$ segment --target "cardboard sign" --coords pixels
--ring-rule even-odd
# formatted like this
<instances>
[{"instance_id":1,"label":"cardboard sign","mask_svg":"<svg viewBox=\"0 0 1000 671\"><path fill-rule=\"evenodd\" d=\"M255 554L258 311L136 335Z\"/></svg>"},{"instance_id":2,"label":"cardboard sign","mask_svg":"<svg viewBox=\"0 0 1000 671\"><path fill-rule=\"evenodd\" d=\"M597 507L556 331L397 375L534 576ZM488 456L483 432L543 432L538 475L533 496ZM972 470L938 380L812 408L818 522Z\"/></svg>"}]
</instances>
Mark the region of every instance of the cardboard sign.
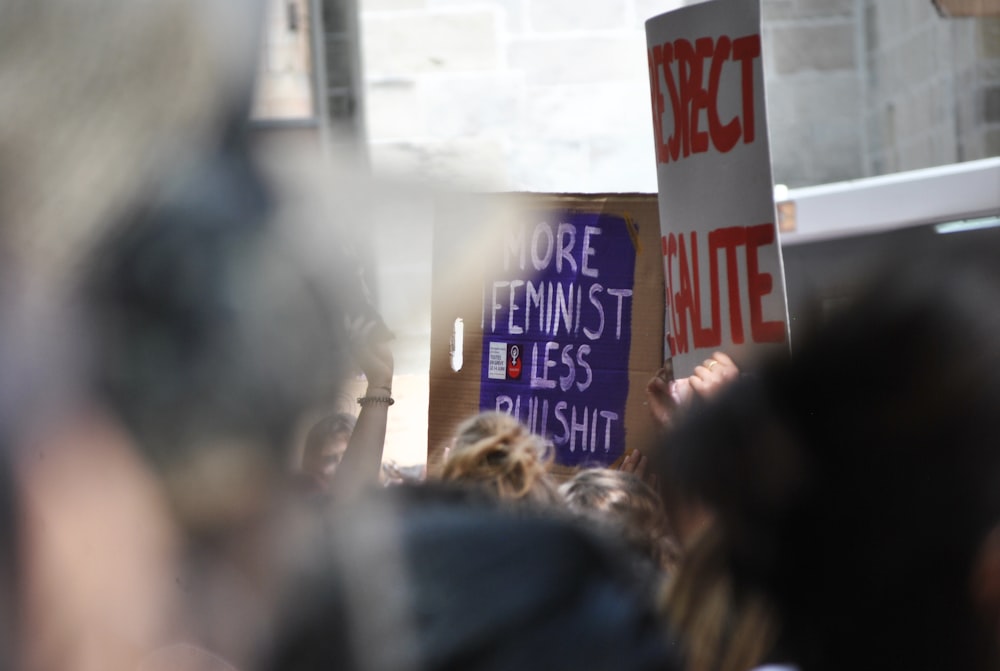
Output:
<instances>
[{"instance_id":1,"label":"cardboard sign","mask_svg":"<svg viewBox=\"0 0 1000 671\"><path fill-rule=\"evenodd\" d=\"M672 358L676 375L686 375L718 349L731 354L742 365L761 352L788 347L788 322L783 269L774 208L761 55L760 9L758 0L713 0L650 18L646 26L662 237L661 242L666 290L665 355Z\"/></svg>"},{"instance_id":2,"label":"cardboard sign","mask_svg":"<svg viewBox=\"0 0 1000 671\"><path fill-rule=\"evenodd\" d=\"M480 206L505 210L507 215L493 222L487 234L482 226L449 226L448 220L468 221L463 208L452 205L439 215L435 239L429 439L429 463L433 463L460 421L482 410L497 410L514 415L535 432L552 440L557 463L566 469L611 464L652 436L654 427L645 404L644 386L662 363L663 286L655 196L575 196L513 195L481 199ZM453 371L456 318L462 321L461 368ZM457 254L475 254L475 264L466 264L460 273L445 269Z\"/></svg>"}]
</instances>

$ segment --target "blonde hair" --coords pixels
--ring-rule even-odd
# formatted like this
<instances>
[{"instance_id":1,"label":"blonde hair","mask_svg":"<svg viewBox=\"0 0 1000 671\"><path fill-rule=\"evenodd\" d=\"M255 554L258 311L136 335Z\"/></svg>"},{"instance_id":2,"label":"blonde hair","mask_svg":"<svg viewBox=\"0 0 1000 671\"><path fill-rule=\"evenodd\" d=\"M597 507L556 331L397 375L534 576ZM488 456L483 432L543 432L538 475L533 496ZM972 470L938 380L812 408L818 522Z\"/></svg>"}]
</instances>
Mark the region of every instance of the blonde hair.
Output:
<instances>
[{"instance_id":1,"label":"blonde hair","mask_svg":"<svg viewBox=\"0 0 1000 671\"><path fill-rule=\"evenodd\" d=\"M761 592L752 589L736 590L725 555L725 544L719 531L710 525L687 549L676 576L671 580L664 594L665 613L674 631L682 640L688 671L744 671L761 665L772 651L779 635L779 621L771 605Z\"/></svg>"},{"instance_id":2,"label":"blonde hair","mask_svg":"<svg viewBox=\"0 0 1000 671\"><path fill-rule=\"evenodd\" d=\"M510 415L497 412L484 412L465 421L458 427L453 444L444 462L441 473L441 480L472 483L486 488L503 500L517 500L545 504L561 503L562 499L549 473L551 455L548 443Z\"/></svg>"},{"instance_id":3,"label":"blonde hair","mask_svg":"<svg viewBox=\"0 0 1000 671\"><path fill-rule=\"evenodd\" d=\"M560 492L564 497L569 508L573 513L609 528L619 534L624 534L625 541L663 570L672 570L677 561L679 553L661 498L653 488L631 473L601 468L580 471L569 481L560 486Z\"/></svg>"}]
</instances>

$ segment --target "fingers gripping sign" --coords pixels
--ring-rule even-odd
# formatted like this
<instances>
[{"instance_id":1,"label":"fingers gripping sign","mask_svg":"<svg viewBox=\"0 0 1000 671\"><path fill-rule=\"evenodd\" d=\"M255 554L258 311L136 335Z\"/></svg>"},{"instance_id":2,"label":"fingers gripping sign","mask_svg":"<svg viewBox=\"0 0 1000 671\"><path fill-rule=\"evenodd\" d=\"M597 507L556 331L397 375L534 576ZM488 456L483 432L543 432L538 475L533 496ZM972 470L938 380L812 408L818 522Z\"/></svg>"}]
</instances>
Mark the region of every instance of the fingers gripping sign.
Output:
<instances>
[{"instance_id":1,"label":"fingers gripping sign","mask_svg":"<svg viewBox=\"0 0 1000 671\"><path fill-rule=\"evenodd\" d=\"M675 425L677 418L690 403L695 394L703 398L710 398L727 384L738 378L740 370L730 357L723 352L719 351L696 368L693 375L675 380L671 379L672 369L668 367L661 368L648 383L646 388L647 404L656 422L664 429L670 429Z\"/></svg>"},{"instance_id":2,"label":"fingers gripping sign","mask_svg":"<svg viewBox=\"0 0 1000 671\"><path fill-rule=\"evenodd\" d=\"M715 352L711 358L705 360L702 365L696 367L694 373L689 379L691 388L703 398L709 398L716 394L724 385L738 377L739 371L732 359L722 352Z\"/></svg>"}]
</instances>

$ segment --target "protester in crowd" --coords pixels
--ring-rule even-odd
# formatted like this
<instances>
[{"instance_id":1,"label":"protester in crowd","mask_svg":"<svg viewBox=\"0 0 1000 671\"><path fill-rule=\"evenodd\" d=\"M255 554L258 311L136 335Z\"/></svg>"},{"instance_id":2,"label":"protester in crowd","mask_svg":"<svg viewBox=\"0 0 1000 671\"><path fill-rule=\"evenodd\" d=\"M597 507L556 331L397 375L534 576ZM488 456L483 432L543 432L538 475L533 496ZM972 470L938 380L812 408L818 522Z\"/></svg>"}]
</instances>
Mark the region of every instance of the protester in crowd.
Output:
<instances>
[{"instance_id":1,"label":"protester in crowd","mask_svg":"<svg viewBox=\"0 0 1000 671\"><path fill-rule=\"evenodd\" d=\"M442 466L441 479L475 484L484 487L501 499L538 504L558 504L563 501L549 471L552 458L551 447L543 438L533 433L515 418L505 413L495 412L484 412L467 420L458 427L455 437Z\"/></svg>"},{"instance_id":2,"label":"protester in crowd","mask_svg":"<svg viewBox=\"0 0 1000 671\"><path fill-rule=\"evenodd\" d=\"M336 290L357 296L335 239L330 241L328 268L303 262L291 231L276 225L277 196L260 172L248 148L246 108L235 103L223 133L204 139L197 154L181 156L133 197L81 265L83 280L72 311L77 320L75 351L84 363L63 371L76 398L29 438L31 468L25 468L26 561L32 568L25 581L27 667L39 669L180 668L192 649L208 659L224 659L237 668L248 668L273 621L272 600L289 555L298 550L286 472L294 431L307 411L332 402L359 347L345 325L372 320L346 311ZM369 329L364 334L372 350L386 340ZM380 451L372 466L358 464L376 482Z\"/></svg>"},{"instance_id":3,"label":"protester in crowd","mask_svg":"<svg viewBox=\"0 0 1000 671\"><path fill-rule=\"evenodd\" d=\"M305 493L334 494L339 498L347 498L380 481L382 457L388 418L388 408L396 402L392 397L392 382L393 360L390 348L384 343L355 345L362 353L356 357L368 382L365 395L356 399L361 408L357 416L346 413L338 413L321 418L309 430L304 441L301 463L296 480Z\"/></svg>"},{"instance_id":4,"label":"protester in crowd","mask_svg":"<svg viewBox=\"0 0 1000 671\"><path fill-rule=\"evenodd\" d=\"M337 413L325 417L316 422L307 433L303 449L301 468L298 473L298 480L305 490L326 493L329 489L334 474L343 457L357 421L356 417L347 413Z\"/></svg>"},{"instance_id":5,"label":"protester in crowd","mask_svg":"<svg viewBox=\"0 0 1000 671\"><path fill-rule=\"evenodd\" d=\"M681 643L687 671L747 671L774 657L779 633L778 619L768 601L758 590L735 584L726 558L720 530L709 524L687 545L663 597L663 607L671 630Z\"/></svg>"},{"instance_id":6,"label":"protester in crowd","mask_svg":"<svg viewBox=\"0 0 1000 671\"><path fill-rule=\"evenodd\" d=\"M737 590L760 590L773 605L781 625L780 641L789 658L806 671L841 669L996 669L999 602L995 587L1000 565L995 536L1000 516L1000 412L1000 312L994 258L979 263L964 257L952 264L920 256L911 268L878 279L856 302L815 333L796 342L794 360L772 362L755 377L740 379L708 406L694 409L678 432L670 437L671 466L681 482L710 506L720 535L720 554Z\"/></svg>"},{"instance_id":7,"label":"protester in crowd","mask_svg":"<svg viewBox=\"0 0 1000 671\"><path fill-rule=\"evenodd\" d=\"M202 482L187 482L194 496L178 496L181 482L151 476L152 444L141 450L121 408L137 409L139 400L106 395L105 379L137 386L148 405L141 422L185 397L188 406L224 407L227 399L201 394L211 382L166 364L182 346L198 341L205 312L175 312L175 328L161 333L137 328L120 341L121 359L103 358L115 348L98 333L103 311L79 294L80 273L99 272L86 258L98 238L116 236L124 250L127 224L176 196L175 186L191 194L203 178L200 219L174 209L186 232L225 211L254 229L261 200L222 137L237 109L236 92L249 93L259 3L215 3L209 12L188 2L95 0L86 3L34 0L0 4L0 170L5 175L0 207L0 441L16 483L3 496L16 496L14 538L3 538L4 552L17 552L16 598L1 585L4 608L16 606L13 622L3 621L4 636L16 637L17 660L0 660L3 668L92 671L139 668L148 652L175 638L185 626L175 607L191 584L176 565L179 504L207 491ZM201 307L213 304L212 285L200 287L194 272L169 273L185 266L176 256L168 266L139 263L127 284L105 286L108 303L124 304L146 292L192 296L203 290ZM171 246L168 233L163 256L145 254L142 261L159 261L175 252L187 253L192 265L217 260L216 235L188 236L191 246ZM150 326L169 312L166 300L144 312ZM234 481L257 473L226 467L222 458L214 463ZM329 338L313 365L324 370ZM229 350L247 353L246 342L232 340ZM262 364L240 358L239 364L258 371ZM215 352L225 363L234 363L221 345ZM215 18L225 27L226 39L219 41ZM186 374L192 384L183 390L176 382ZM259 249L248 233L246 251ZM235 600L228 606L238 613L243 604ZM163 376L144 377L154 367ZM167 427L175 414L160 418Z\"/></svg>"},{"instance_id":8,"label":"protester in crowd","mask_svg":"<svg viewBox=\"0 0 1000 671\"><path fill-rule=\"evenodd\" d=\"M662 434L667 435L684 415L696 402L711 399L723 388L739 377L739 370L734 361L723 352L716 352L696 368L691 375L675 379L672 363L669 359L659 371L651 378L646 387L647 405ZM671 483L670 469L652 467L650 458L636 450L627 455L620 466L621 470L637 473L655 486L663 501L677 538L682 548L694 541L710 522L710 515L702 503L689 492L682 496L680 488ZM654 457L661 462L663 455L656 453Z\"/></svg>"},{"instance_id":9,"label":"protester in crowd","mask_svg":"<svg viewBox=\"0 0 1000 671\"><path fill-rule=\"evenodd\" d=\"M738 378L739 369L730 357L723 352L716 352L696 368L690 376L675 379L672 363L667 361L649 381L646 388L647 403L652 415L662 429L667 430L674 426L685 408L689 407L696 396L706 399L713 397L727 384Z\"/></svg>"},{"instance_id":10,"label":"protester in crowd","mask_svg":"<svg viewBox=\"0 0 1000 671\"><path fill-rule=\"evenodd\" d=\"M670 361L649 382L646 388L648 407L663 431L663 446L655 453L664 485L661 489L672 519L676 520L683 549L664 595L663 606L672 630L681 642L687 671L745 671L760 664L773 652L777 636L777 621L765 598L753 590L736 588L722 554L719 530L713 526L712 512L696 494L684 486L671 469L662 469L664 456L669 454L671 433L693 407L709 402L739 377L739 370L731 358L722 352L716 352L693 370L692 375L674 380ZM650 466L653 460L632 454L622 469L655 473L658 469Z\"/></svg>"},{"instance_id":11,"label":"protester in crowd","mask_svg":"<svg viewBox=\"0 0 1000 671\"><path fill-rule=\"evenodd\" d=\"M618 465L618 470L624 473L634 474L641 480L647 483L655 490L659 489L658 477L652 468L650 459L639 449L633 449L624 455L621 461Z\"/></svg>"},{"instance_id":12,"label":"protester in crowd","mask_svg":"<svg viewBox=\"0 0 1000 671\"><path fill-rule=\"evenodd\" d=\"M381 480L381 465L388 419L388 409L395 401L392 396L393 360L391 350L385 342L356 344L355 349L361 353L354 356L361 367L367 381L367 389L364 396L356 399L361 408L357 417L346 413L339 413L322 418L311 427L306 437L297 481L305 492L334 495L341 499L352 497L365 488L378 484Z\"/></svg>"},{"instance_id":13,"label":"protester in crowd","mask_svg":"<svg viewBox=\"0 0 1000 671\"><path fill-rule=\"evenodd\" d=\"M81 304L90 325L92 395L108 413L105 420L121 427L166 501L167 522L177 530L173 573L178 585L174 606L184 615L178 639L193 642L241 666L253 655L248 646L267 624L269 595L278 577L277 554L280 510L287 485L284 471L295 428L306 410L332 399L347 372L348 346L336 300L296 257L270 222L270 193L246 153L241 134L235 129L216 154L185 168L175 180L144 199L95 249L87 266Z\"/></svg>"},{"instance_id":14,"label":"protester in crowd","mask_svg":"<svg viewBox=\"0 0 1000 671\"><path fill-rule=\"evenodd\" d=\"M269 223L271 194L250 159L238 130L216 154L191 167L135 208L96 248L88 263L82 303L91 317L94 390L118 413L137 440L137 447L167 481L188 479L184 469L198 469L204 456L239 445L239 456L259 461L262 468L284 458L295 421L310 403L334 394L345 376L348 347L343 329L339 329L335 301L317 280L296 264L293 252Z\"/></svg>"},{"instance_id":15,"label":"protester in crowd","mask_svg":"<svg viewBox=\"0 0 1000 671\"><path fill-rule=\"evenodd\" d=\"M366 393L356 399L361 408L342 454L342 458L332 473L332 494L341 500L351 498L368 487L376 486L380 481L382 460L390 405L395 403L392 393L394 362L388 343L377 340L358 344L358 338L354 338L355 357L367 381Z\"/></svg>"},{"instance_id":16,"label":"protester in crowd","mask_svg":"<svg viewBox=\"0 0 1000 671\"><path fill-rule=\"evenodd\" d=\"M652 603L653 585L617 547L558 516L527 516L516 514L479 486L456 489L457 483L434 482L387 488L332 521L333 537L283 599L279 631L259 671L320 671L325 669L395 671L497 670L514 669L556 671L672 671L680 668Z\"/></svg>"},{"instance_id":17,"label":"protester in crowd","mask_svg":"<svg viewBox=\"0 0 1000 671\"><path fill-rule=\"evenodd\" d=\"M559 490L571 512L624 541L638 555L648 560L659 570L669 574L675 569L679 551L660 498L654 489L635 474L609 469L583 469L562 485Z\"/></svg>"}]
</instances>

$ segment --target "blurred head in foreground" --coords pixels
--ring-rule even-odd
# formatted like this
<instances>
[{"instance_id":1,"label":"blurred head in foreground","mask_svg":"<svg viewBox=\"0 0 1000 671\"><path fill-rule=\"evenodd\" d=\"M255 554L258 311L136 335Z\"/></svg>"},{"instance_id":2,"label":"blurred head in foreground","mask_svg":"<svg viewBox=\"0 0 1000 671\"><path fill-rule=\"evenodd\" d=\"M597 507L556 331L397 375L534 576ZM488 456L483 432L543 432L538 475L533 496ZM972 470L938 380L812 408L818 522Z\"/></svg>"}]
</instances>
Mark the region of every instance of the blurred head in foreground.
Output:
<instances>
[{"instance_id":1,"label":"blurred head in foreground","mask_svg":"<svg viewBox=\"0 0 1000 671\"><path fill-rule=\"evenodd\" d=\"M266 325L286 317L289 328L322 320L322 311L311 310L297 263L280 260L280 244L264 225L269 199L237 142L254 67L260 4L257 0L125 0L14 0L0 3L0 245L0 417L3 442L10 439L20 498L19 552L26 570L16 586L24 604L18 631L24 668L131 669L150 647L178 636L173 599L198 591L180 587L188 575L174 564L175 521L162 513L161 484L186 530L222 527L267 500L268 462L289 415L315 390L314 377L290 380L285 376L329 368L313 334L301 349L320 360L300 367Z\"/></svg>"},{"instance_id":2,"label":"blurred head in foreground","mask_svg":"<svg viewBox=\"0 0 1000 671\"><path fill-rule=\"evenodd\" d=\"M390 487L337 521L327 552L319 554L299 585L287 594L281 628L262 671L318 671L322 669L402 671L537 669L583 671L605 669L664 671L676 668L651 600L652 591L628 560L578 526L556 518L516 515L477 488L459 489L452 483Z\"/></svg>"},{"instance_id":3,"label":"blurred head in foreground","mask_svg":"<svg viewBox=\"0 0 1000 671\"><path fill-rule=\"evenodd\" d=\"M343 320L334 303L269 223L269 192L236 138L215 156L197 164L143 200L93 252L83 298L92 329L94 389L130 430L141 453L163 479L176 512L189 528L208 528L267 500L267 491L282 473L295 424L309 407L333 393L341 381L343 334L336 328Z\"/></svg>"},{"instance_id":4,"label":"blurred head in foreground","mask_svg":"<svg viewBox=\"0 0 1000 671\"><path fill-rule=\"evenodd\" d=\"M926 260L917 267L884 277L820 330L796 343L793 361L774 362L756 377L742 379L714 403L696 411L675 437L675 471L713 508L724 547L723 554L737 584L761 589L776 605L788 652L806 671L849 668L984 669L995 661L1000 554L988 539L1000 520L1000 296L990 263L941 266Z\"/></svg>"},{"instance_id":5,"label":"blurred head in foreground","mask_svg":"<svg viewBox=\"0 0 1000 671\"><path fill-rule=\"evenodd\" d=\"M504 413L484 412L465 421L458 427L454 441L443 464L441 478L446 481L455 481L475 484L484 487L501 499L540 504L561 503L561 498L556 485L549 474L550 455L546 440L532 432L515 418Z\"/></svg>"},{"instance_id":6,"label":"blurred head in foreground","mask_svg":"<svg viewBox=\"0 0 1000 671\"><path fill-rule=\"evenodd\" d=\"M634 474L610 469L586 469L579 472L570 480L561 486L560 490L571 512L619 537L624 537L625 542L641 556L650 560L657 568L668 571L673 569L679 554L661 499L653 489Z\"/></svg>"}]
</instances>

